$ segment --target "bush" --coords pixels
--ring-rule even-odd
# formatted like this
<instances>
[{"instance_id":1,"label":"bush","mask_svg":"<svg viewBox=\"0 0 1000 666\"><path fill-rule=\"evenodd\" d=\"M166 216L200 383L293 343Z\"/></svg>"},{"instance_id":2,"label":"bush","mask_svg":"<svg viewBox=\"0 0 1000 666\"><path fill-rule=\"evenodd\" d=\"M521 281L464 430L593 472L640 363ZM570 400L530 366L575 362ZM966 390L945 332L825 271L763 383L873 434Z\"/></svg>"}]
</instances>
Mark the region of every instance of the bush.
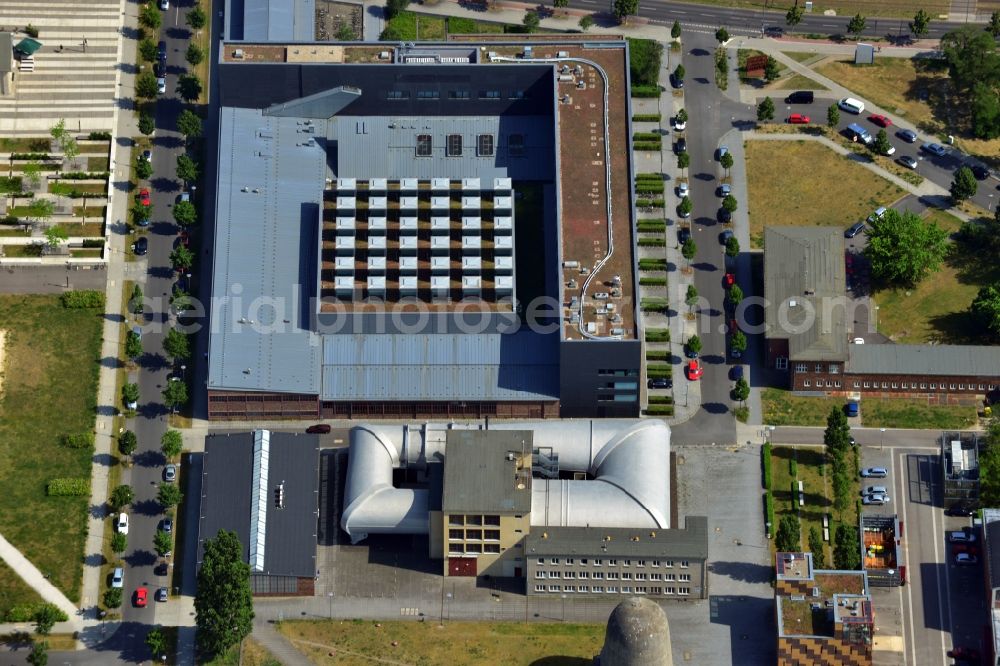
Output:
<instances>
[{"instance_id":1,"label":"bush","mask_svg":"<svg viewBox=\"0 0 1000 666\"><path fill-rule=\"evenodd\" d=\"M105 607L111 609L120 607L122 603L122 590L119 588L111 588L105 591L103 599Z\"/></svg>"},{"instance_id":2,"label":"bush","mask_svg":"<svg viewBox=\"0 0 1000 666\"><path fill-rule=\"evenodd\" d=\"M670 342L670 333L669 329L661 328L652 328L650 329L646 329L645 334L645 342Z\"/></svg>"},{"instance_id":3,"label":"bush","mask_svg":"<svg viewBox=\"0 0 1000 666\"><path fill-rule=\"evenodd\" d=\"M663 176L661 173L647 172L643 172L635 175L635 181L656 181L663 182Z\"/></svg>"},{"instance_id":4,"label":"bush","mask_svg":"<svg viewBox=\"0 0 1000 666\"><path fill-rule=\"evenodd\" d=\"M112 140L112 136L110 132L98 131L88 133L88 140L97 140L108 141Z\"/></svg>"},{"instance_id":5,"label":"bush","mask_svg":"<svg viewBox=\"0 0 1000 666\"><path fill-rule=\"evenodd\" d=\"M637 142L633 143L633 151L660 151L662 148L662 143L658 141L656 142L642 141L644 142Z\"/></svg>"},{"instance_id":6,"label":"bush","mask_svg":"<svg viewBox=\"0 0 1000 666\"><path fill-rule=\"evenodd\" d=\"M653 233L657 232L661 233L665 231L666 225L664 220L639 220L637 224L637 230L642 233Z\"/></svg>"},{"instance_id":7,"label":"bush","mask_svg":"<svg viewBox=\"0 0 1000 666\"><path fill-rule=\"evenodd\" d=\"M23 179L20 177L5 177L0 177L0 192L7 193L19 193L23 191Z\"/></svg>"},{"instance_id":8,"label":"bush","mask_svg":"<svg viewBox=\"0 0 1000 666\"><path fill-rule=\"evenodd\" d=\"M20 219L15 216L11 215L7 215L0 219L0 224L7 225L12 225L10 226L16 225L20 223Z\"/></svg>"},{"instance_id":9,"label":"bush","mask_svg":"<svg viewBox=\"0 0 1000 666\"><path fill-rule=\"evenodd\" d=\"M640 286L667 286L667 279L664 277L640 277L639 282Z\"/></svg>"},{"instance_id":10,"label":"bush","mask_svg":"<svg viewBox=\"0 0 1000 666\"><path fill-rule=\"evenodd\" d=\"M674 416L674 406L672 405L650 404L645 411L647 415Z\"/></svg>"},{"instance_id":11,"label":"bush","mask_svg":"<svg viewBox=\"0 0 1000 666\"><path fill-rule=\"evenodd\" d=\"M657 113L658 114L633 114L632 120L635 122L660 122L662 118L661 114Z\"/></svg>"},{"instance_id":12,"label":"bush","mask_svg":"<svg viewBox=\"0 0 1000 666\"><path fill-rule=\"evenodd\" d=\"M659 41L644 39L636 39L628 38L630 73L631 82L635 85L642 86L656 86L661 66L663 46Z\"/></svg>"},{"instance_id":13,"label":"bush","mask_svg":"<svg viewBox=\"0 0 1000 666\"><path fill-rule=\"evenodd\" d=\"M640 181L636 185L636 192L639 194L662 194L664 191L664 185L662 182Z\"/></svg>"},{"instance_id":14,"label":"bush","mask_svg":"<svg viewBox=\"0 0 1000 666\"><path fill-rule=\"evenodd\" d=\"M772 534L775 527L775 518L773 494L771 490L767 490L765 496L765 500L766 522L770 525L771 533Z\"/></svg>"},{"instance_id":15,"label":"bush","mask_svg":"<svg viewBox=\"0 0 1000 666\"><path fill-rule=\"evenodd\" d=\"M36 152L31 153L13 153L9 156L11 160L46 161L53 159L48 153Z\"/></svg>"},{"instance_id":16,"label":"bush","mask_svg":"<svg viewBox=\"0 0 1000 666\"><path fill-rule=\"evenodd\" d=\"M668 301L664 298L643 298L640 302L640 308L644 311L662 311L668 307Z\"/></svg>"},{"instance_id":17,"label":"bush","mask_svg":"<svg viewBox=\"0 0 1000 666\"><path fill-rule=\"evenodd\" d=\"M660 86L656 85L633 85L630 91L631 97L638 98L658 98L662 93Z\"/></svg>"},{"instance_id":18,"label":"bush","mask_svg":"<svg viewBox=\"0 0 1000 666\"><path fill-rule=\"evenodd\" d=\"M668 364L647 364L647 376L652 377L668 378L672 377L672 366Z\"/></svg>"},{"instance_id":19,"label":"bush","mask_svg":"<svg viewBox=\"0 0 1000 666\"><path fill-rule=\"evenodd\" d=\"M651 404L673 404L673 397L664 395L650 395L647 401Z\"/></svg>"},{"instance_id":20,"label":"bush","mask_svg":"<svg viewBox=\"0 0 1000 666\"><path fill-rule=\"evenodd\" d=\"M62 442L63 445L69 448L80 449L93 449L95 442L95 437L93 432L64 435Z\"/></svg>"},{"instance_id":21,"label":"bush","mask_svg":"<svg viewBox=\"0 0 1000 666\"><path fill-rule=\"evenodd\" d=\"M762 448L764 482L764 488L770 491L772 489L771 450L772 447L770 443L765 443Z\"/></svg>"},{"instance_id":22,"label":"bush","mask_svg":"<svg viewBox=\"0 0 1000 666\"><path fill-rule=\"evenodd\" d=\"M639 271L666 271L666 260L657 258L639 258Z\"/></svg>"},{"instance_id":23,"label":"bush","mask_svg":"<svg viewBox=\"0 0 1000 666\"><path fill-rule=\"evenodd\" d=\"M664 201L661 197L661 199L636 199L636 208L664 208Z\"/></svg>"},{"instance_id":24,"label":"bush","mask_svg":"<svg viewBox=\"0 0 1000 666\"><path fill-rule=\"evenodd\" d=\"M82 246L85 248L103 248L105 243L104 239L90 238L85 238L82 242Z\"/></svg>"},{"instance_id":25,"label":"bush","mask_svg":"<svg viewBox=\"0 0 1000 666\"><path fill-rule=\"evenodd\" d=\"M58 176L60 180L107 180L110 174L110 173L106 171L104 172L70 172L62 173Z\"/></svg>"},{"instance_id":26,"label":"bush","mask_svg":"<svg viewBox=\"0 0 1000 666\"><path fill-rule=\"evenodd\" d=\"M73 309L80 309L103 308L105 305L105 296L104 292L93 290L78 290L63 293L60 297L60 303L64 308Z\"/></svg>"},{"instance_id":27,"label":"bush","mask_svg":"<svg viewBox=\"0 0 1000 666\"><path fill-rule=\"evenodd\" d=\"M56 478L49 481L47 488L47 495L52 497L59 496L87 496L90 492L90 482L89 478Z\"/></svg>"},{"instance_id":28,"label":"bush","mask_svg":"<svg viewBox=\"0 0 1000 666\"><path fill-rule=\"evenodd\" d=\"M653 132L634 132L633 135L633 141L647 141L660 142L662 139L661 135Z\"/></svg>"},{"instance_id":29,"label":"bush","mask_svg":"<svg viewBox=\"0 0 1000 666\"><path fill-rule=\"evenodd\" d=\"M645 237L643 238L639 238L637 242L638 246L643 247L665 247L666 243L665 239L661 238L653 238Z\"/></svg>"},{"instance_id":30,"label":"bush","mask_svg":"<svg viewBox=\"0 0 1000 666\"><path fill-rule=\"evenodd\" d=\"M789 459L789 471L792 478L797 478L797 461L794 459Z\"/></svg>"},{"instance_id":31,"label":"bush","mask_svg":"<svg viewBox=\"0 0 1000 666\"><path fill-rule=\"evenodd\" d=\"M24 29L24 31L30 38L37 39L39 35L39 29L29 23Z\"/></svg>"}]
</instances>

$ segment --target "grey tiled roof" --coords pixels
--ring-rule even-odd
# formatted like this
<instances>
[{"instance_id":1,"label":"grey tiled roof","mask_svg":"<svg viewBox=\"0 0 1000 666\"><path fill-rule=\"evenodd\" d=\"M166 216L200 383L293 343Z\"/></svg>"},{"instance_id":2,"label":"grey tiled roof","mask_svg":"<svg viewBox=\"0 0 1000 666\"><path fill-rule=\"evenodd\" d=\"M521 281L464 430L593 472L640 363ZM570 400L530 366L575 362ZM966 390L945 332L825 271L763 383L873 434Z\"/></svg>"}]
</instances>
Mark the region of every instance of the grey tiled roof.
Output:
<instances>
[{"instance_id":1,"label":"grey tiled roof","mask_svg":"<svg viewBox=\"0 0 1000 666\"><path fill-rule=\"evenodd\" d=\"M960 377L1000 377L1000 347L963 345L851 345L848 371L856 373L953 376Z\"/></svg>"}]
</instances>

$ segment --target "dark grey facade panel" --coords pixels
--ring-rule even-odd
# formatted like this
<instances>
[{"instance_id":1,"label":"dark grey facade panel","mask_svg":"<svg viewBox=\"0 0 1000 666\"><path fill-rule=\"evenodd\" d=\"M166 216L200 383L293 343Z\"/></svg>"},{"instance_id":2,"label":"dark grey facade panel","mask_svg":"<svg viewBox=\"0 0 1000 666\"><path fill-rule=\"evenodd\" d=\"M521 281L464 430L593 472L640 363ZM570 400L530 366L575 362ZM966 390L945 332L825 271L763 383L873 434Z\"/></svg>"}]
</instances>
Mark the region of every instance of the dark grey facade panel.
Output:
<instances>
[{"instance_id":1,"label":"dark grey facade panel","mask_svg":"<svg viewBox=\"0 0 1000 666\"><path fill-rule=\"evenodd\" d=\"M637 340L621 340L609 341L585 340L581 341L561 341L560 346L560 413L563 418L631 418L640 416L639 401L642 357L641 342Z\"/></svg>"}]
</instances>

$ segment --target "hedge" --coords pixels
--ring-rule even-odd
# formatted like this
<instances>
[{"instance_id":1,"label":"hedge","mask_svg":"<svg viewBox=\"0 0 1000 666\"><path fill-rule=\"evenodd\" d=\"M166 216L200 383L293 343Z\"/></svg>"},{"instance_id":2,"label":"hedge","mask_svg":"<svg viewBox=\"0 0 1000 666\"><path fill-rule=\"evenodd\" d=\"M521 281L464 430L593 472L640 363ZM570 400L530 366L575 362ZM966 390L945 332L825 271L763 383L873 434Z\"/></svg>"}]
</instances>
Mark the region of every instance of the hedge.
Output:
<instances>
[{"instance_id":1,"label":"hedge","mask_svg":"<svg viewBox=\"0 0 1000 666\"><path fill-rule=\"evenodd\" d=\"M15 192L20 193L23 189L23 181L21 177L0 177L0 192L8 193Z\"/></svg>"},{"instance_id":2,"label":"hedge","mask_svg":"<svg viewBox=\"0 0 1000 666\"><path fill-rule=\"evenodd\" d=\"M59 496L88 496L90 493L90 482L89 478L55 478L49 481L47 489L47 495L52 497Z\"/></svg>"},{"instance_id":3,"label":"hedge","mask_svg":"<svg viewBox=\"0 0 1000 666\"><path fill-rule=\"evenodd\" d=\"M664 277L640 277L639 282L640 286L667 286L667 279Z\"/></svg>"},{"instance_id":4,"label":"hedge","mask_svg":"<svg viewBox=\"0 0 1000 666\"><path fill-rule=\"evenodd\" d=\"M670 352L666 350L647 350L645 355L646 361L666 361L670 359Z\"/></svg>"},{"instance_id":5,"label":"hedge","mask_svg":"<svg viewBox=\"0 0 1000 666\"><path fill-rule=\"evenodd\" d=\"M633 85L631 88L631 97L640 98L658 98L661 94L662 90L660 86L642 85Z\"/></svg>"},{"instance_id":6,"label":"hedge","mask_svg":"<svg viewBox=\"0 0 1000 666\"><path fill-rule=\"evenodd\" d=\"M652 377L666 377L668 378L672 376L672 366L668 364L647 364L647 376Z\"/></svg>"},{"instance_id":7,"label":"hedge","mask_svg":"<svg viewBox=\"0 0 1000 666\"><path fill-rule=\"evenodd\" d=\"M651 132L634 132L633 135L633 141L639 142L643 141L662 142L662 137L660 134Z\"/></svg>"},{"instance_id":8,"label":"hedge","mask_svg":"<svg viewBox=\"0 0 1000 666\"><path fill-rule=\"evenodd\" d=\"M667 308L669 304L667 299L661 298L645 298L640 300L640 308L644 311L659 311Z\"/></svg>"},{"instance_id":9,"label":"hedge","mask_svg":"<svg viewBox=\"0 0 1000 666\"><path fill-rule=\"evenodd\" d=\"M664 395L652 395L648 397L648 402L651 404L673 404L673 397Z\"/></svg>"},{"instance_id":10,"label":"hedge","mask_svg":"<svg viewBox=\"0 0 1000 666\"><path fill-rule=\"evenodd\" d=\"M790 474L793 478L797 478L797 461L794 459L789 459L789 466Z\"/></svg>"},{"instance_id":11,"label":"hedge","mask_svg":"<svg viewBox=\"0 0 1000 666\"><path fill-rule=\"evenodd\" d=\"M61 305L66 308L73 309L80 309L103 308L105 305L105 296L104 292L95 290L78 290L63 293L60 297Z\"/></svg>"},{"instance_id":12,"label":"hedge","mask_svg":"<svg viewBox=\"0 0 1000 666\"><path fill-rule=\"evenodd\" d=\"M776 528L775 521L774 503L772 491L768 490L765 495L766 522L770 524L771 528L770 534L773 534Z\"/></svg>"},{"instance_id":13,"label":"hedge","mask_svg":"<svg viewBox=\"0 0 1000 666\"><path fill-rule=\"evenodd\" d=\"M59 175L59 180L105 180L110 176L110 172L67 172Z\"/></svg>"},{"instance_id":14,"label":"hedge","mask_svg":"<svg viewBox=\"0 0 1000 666\"><path fill-rule=\"evenodd\" d=\"M638 220L637 225L638 231L643 232L661 232L666 230L666 224L665 220L650 220Z\"/></svg>"},{"instance_id":15,"label":"hedge","mask_svg":"<svg viewBox=\"0 0 1000 666\"><path fill-rule=\"evenodd\" d=\"M646 329L645 334L645 342L670 342L670 333L669 329L659 328L652 328L650 329Z\"/></svg>"},{"instance_id":16,"label":"hedge","mask_svg":"<svg viewBox=\"0 0 1000 666\"><path fill-rule=\"evenodd\" d=\"M95 131L88 134L88 140L100 140L109 141L113 138L110 132Z\"/></svg>"},{"instance_id":17,"label":"hedge","mask_svg":"<svg viewBox=\"0 0 1000 666\"><path fill-rule=\"evenodd\" d=\"M7 215L0 219L0 224L7 225L16 225L20 223L20 219L13 215Z\"/></svg>"},{"instance_id":18,"label":"hedge","mask_svg":"<svg viewBox=\"0 0 1000 666\"><path fill-rule=\"evenodd\" d=\"M651 141L633 142L633 151L660 151L662 148L662 143L659 141L653 142Z\"/></svg>"},{"instance_id":19,"label":"hedge","mask_svg":"<svg viewBox=\"0 0 1000 666\"><path fill-rule=\"evenodd\" d=\"M662 119L661 114L657 113L655 114L634 114L632 118L633 122L660 122Z\"/></svg>"},{"instance_id":20,"label":"hedge","mask_svg":"<svg viewBox=\"0 0 1000 666\"><path fill-rule=\"evenodd\" d=\"M648 199L642 198L642 199L636 198L636 208L664 208L664 201L662 198L656 199Z\"/></svg>"},{"instance_id":21,"label":"hedge","mask_svg":"<svg viewBox=\"0 0 1000 666\"><path fill-rule=\"evenodd\" d=\"M82 243L83 248L103 248L105 243L104 239L89 238L85 238Z\"/></svg>"},{"instance_id":22,"label":"hedge","mask_svg":"<svg viewBox=\"0 0 1000 666\"><path fill-rule=\"evenodd\" d=\"M666 270L667 264L666 259L654 258L639 258L639 271L662 271Z\"/></svg>"},{"instance_id":23,"label":"hedge","mask_svg":"<svg viewBox=\"0 0 1000 666\"><path fill-rule=\"evenodd\" d=\"M664 185L662 182L656 183L649 181L640 181L636 183L636 190L637 194L664 194Z\"/></svg>"},{"instance_id":24,"label":"hedge","mask_svg":"<svg viewBox=\"0 0 1000 666\"><path fill-rule=\"evenodd\" d=\"M46 153L13 153L9 156L11 160L27 160L46 161L55 159L55 158Z\"/></svg>"},{"instance_id":25,"label":"hedge","mask_svg":"<svg viewBox=\"0 0 1000 666\"><path fill-rule=\"evenodd\" d=\"M89 432L85 433L80 433L69 435L64 435L62 439L62 444L68 448L81 449L93 448L95 444L95 436L93 432Z\"/></svg>"},{"instance_id":26,"label":"hedge","mask_svg":"<svg viewBox=\"0 0 1000 666\"><path fill-rule=\"evenodd\" d=\"M44 607L50 607L54 610L54 615L59 622L64 622L68 620L66 613L54 605L46 602L37 602L18 605L11 607L6 614L0 617L4 622L32 622L40 609Z\"/></svg>"},{"instance_id":27,"label":"hedge","mask_svg":"<svg viewBox=\"0 0 1000 666\"><path fill-rule=\"evenodd\" d=\"M665 247L666 243L665 239L661 238L655 238L643 237L638 239L637 244L640 247Z\"/></svg>"},{"instance_id":28,"label":"hedge","mask_svg":"<svg viewBox=\"0 0 1000 666\"><path fill-rule=\"evenodd\" d=\"M771 490L772 481L771 460L771 443L765 443L762 449L764 481L764 486L767 490Z\"/></svg>"},{"instance_id":29,"label":"hedge","mask_svg":"<svg viewBox=\"0 0 1000 666\"><path fill-rule=\"evenodd\" d=\"M651 415L674 416L674 406L670 405L650 404L646 410L646 415Z\"/></svg>"},{"instance_id":30,"label":"hedge","mask_svg":"<svg viewBox=\"0 0 1000 666\"><path fill-rule=\"evenodd\" d=\"M635 175L635 179L638 181L641 180L649 180L662 181L664 176L661 173L647 172L643 172Z\"/></svg>"}]
</instances>

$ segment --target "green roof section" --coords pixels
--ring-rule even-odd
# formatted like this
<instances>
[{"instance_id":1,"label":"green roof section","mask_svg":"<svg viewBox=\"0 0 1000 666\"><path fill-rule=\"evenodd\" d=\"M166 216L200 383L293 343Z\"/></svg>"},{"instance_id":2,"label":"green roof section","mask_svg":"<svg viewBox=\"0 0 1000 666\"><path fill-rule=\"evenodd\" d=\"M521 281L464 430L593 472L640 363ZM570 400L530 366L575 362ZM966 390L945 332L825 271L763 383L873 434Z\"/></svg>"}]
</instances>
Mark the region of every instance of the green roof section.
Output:
<instances>
[{"instance_id":1,"label":"green roof section","mask_svg":"<svg viewBox=\"0 0 1000 666\"><path fill-rule=\"evenodd\" d=\"M31 56L42 47L42 43L32 38L25 38L15 46L15 51L16 51L26 56Z\"/></svg>"}]
</instances>

